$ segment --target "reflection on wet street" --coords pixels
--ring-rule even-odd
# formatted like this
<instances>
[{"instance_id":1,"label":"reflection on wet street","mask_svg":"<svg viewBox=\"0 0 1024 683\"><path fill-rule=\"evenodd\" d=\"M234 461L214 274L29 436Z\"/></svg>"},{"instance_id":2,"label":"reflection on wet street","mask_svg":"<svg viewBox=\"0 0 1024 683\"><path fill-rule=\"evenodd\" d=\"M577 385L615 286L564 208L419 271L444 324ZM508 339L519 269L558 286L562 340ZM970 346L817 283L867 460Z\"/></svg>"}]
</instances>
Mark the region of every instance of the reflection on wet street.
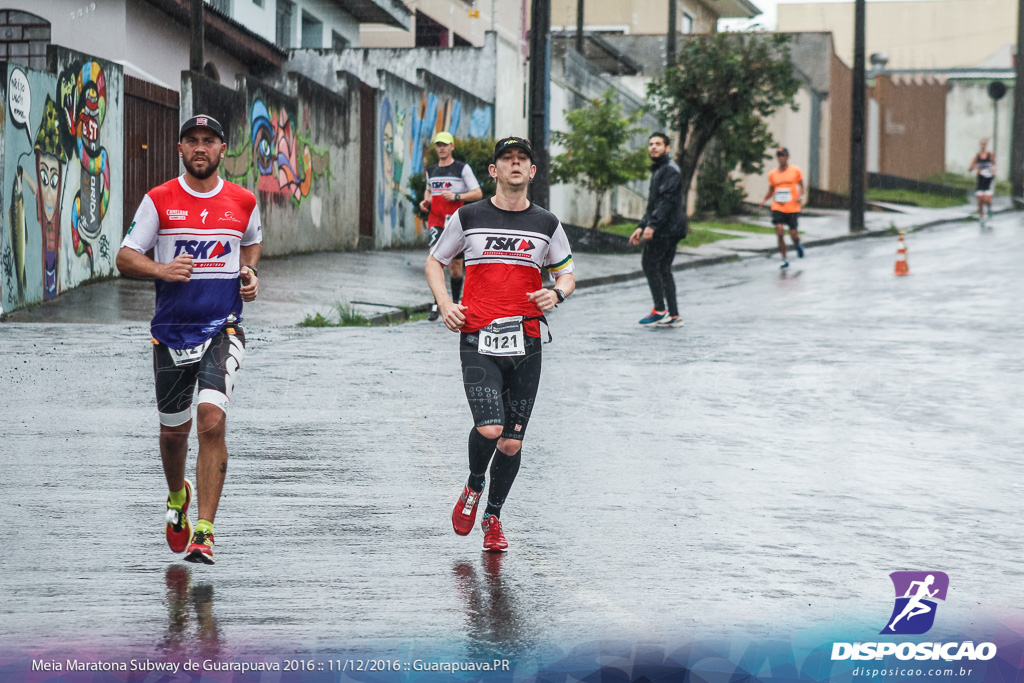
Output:
<instances>
[{"instance_id":1,"label":"reflection on wet street","mask_svg":"<svg viewBox=\"0 0 1024 683\"><path fill-rule=\"evenodd\" d=\"M518 587L513 584L506 586L502 573L503 564L508 556L504 553L485 553L477 563L466 561L459 562L452 568L460 598L464 602L467 619L466 632L470 641L469 651L474 657L485 658L497 651L507 656L517 655L532 649L535 631L521 612L517 599Z\"/></svg>"},{"instance_id":2,"label":"reflection on wet street","mask_svg":"<svg viewBox=\"0 0 1024 683\"><path fill-rule=\"evenodd\" d=\"M214 610L214 587L209 583L193 584L191 567L184 564L173 564L168 566L165 573L167 617L167 627L165 637L156 649L169 660L187 657L216 658L221 654L219 630Z\"/></svg>"},{"instance_id":3,"label":"reflection on wet street","mask_svg":"<svg viewBox=\"0 0 1024 683\"><path fill-rule=\"evenodd\" d=\"M684 642L695 637L764 636L837 624L879 632L879 604L891 599L890 571L923 568L947 572L952 596L933 637L952 635L973 607L1024 605L1018 562L1005 544L1023 534L1024 465L1019 454L1022 356L1019 292L1024 291L1024 242L1019 217L1006 214L984 231L970 223L908 235L911 276L893 276L896 239L882 238L813 249L780 274L776 257L681 272L677 277L685 328L644 330L635 323L651 306L644 281L580 291L549 316L555 341L544 348L544 374L523 450L522 468L501 514L508 554L483 554L480 528L463 538L451 533L450 512L466 478L466 437L471 425L460 374L456 335L426 321L385 328L247 328L247 358L227 417L230 466L217 519L217 565L187 565L168 551L163 537L164 497L147 326L0 324L0 418L2 422L0 641L8 647L211 657L342 650L382 657L424 652L452 658L534 658L597 642ZM192 439L188 472L194 472L196 442Z\"/></svg>"}]
</instances>

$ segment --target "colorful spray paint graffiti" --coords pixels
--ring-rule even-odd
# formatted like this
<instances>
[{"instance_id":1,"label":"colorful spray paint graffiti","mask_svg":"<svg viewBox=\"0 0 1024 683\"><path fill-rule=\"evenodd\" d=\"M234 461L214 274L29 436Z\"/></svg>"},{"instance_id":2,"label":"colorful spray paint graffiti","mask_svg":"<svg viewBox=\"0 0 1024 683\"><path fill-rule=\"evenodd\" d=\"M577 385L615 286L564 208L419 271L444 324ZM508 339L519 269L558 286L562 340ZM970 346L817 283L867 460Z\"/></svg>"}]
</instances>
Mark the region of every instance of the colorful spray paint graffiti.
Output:
<instances>
[{"instance_id":1,"label":"colorful spray paint graffiti","mask_svg":"<svg viewBox=\"0 0 1024 683\"><path fill-rule=\"evenodd\" d=\"M406 224L406 214L401 197L403 181L408 180L403 176L404 166L404 134L406 111L393 108L389 97L384 97L381 105L380 132L380 154L382 174L382 182L378 183L377 202L378 215L391 230L403 232Z\"/></svg>"},{"instance_id":2,"label":"colorful spray paint graffiti","mask_svg":"<svg viewBox=\"0 0 1024 683\"><path fill-rule=\"evenodd\" d=\"M378 127L379 140L376 203L379 247L414 242L422 235L423 227L406 198L411 192L409 178L424 171L424 151L430 148L435 132L450 131L457 137L487 137L491 135L493 108L470 97L438 94L415 86L407 81L384 79L383 88L386 93L380 100ZM469 108L463 99L475 106L467 124L464 114Z\"/></svg>"},{"instance_id":3,"label":"colorful spray paint graffiti","mask_svg":"<svg viewBox=\"0 0 1024 683\"><path fill-rule=\"evenodd\" d=\"M62 133L67 139L66 146L73 146L81 165L79 190L74 200L72 216L72 238L75 255L80 256L84 253L88 255L91 272L94 261L92 242L99 239L101 249L109 248L101 234L101 224L110 201L110 166L107 151L100 143L100 134L107 109L106 79L102 68L96 61L88 61L78 67L73 67L62 73L57 82L64 116Z\"/></svg>"},{"instance_id":4,"label":"colorful spray paint graffiti","mask_svg":"<svg viewBox=\"0 0 1024 683\"><path fill-rule=\"evenodd\" d=\"M13 178L6 212L8 228L3 240L3 307L8 310L36 301L52 299L66 287L113 270L109 237L103 223L111 197L111 167L107 152L100 140L108 107L107 78L103 67L94 60L73 61L57 78L42 72L27 72L17 67L9 67L7 95L12 131L5 126L7 178ZM68 203L66 185L77 183L78 190ZM70 250L62 242L62 234L71 236ZM37 272L32 262L37 252L40 266ZM77 170L69 167L77 156ZM62 225L70 214L70 226ZM41 108L38 97L45 94Z\"/></svg>"},{"instance_id":5,"label":"colorful spray paint graffiti","mask_svg":"<svg viewBox=\"0 0 1024 683\"><path fill-rule=\"evenodd\" d=\"M296 206L309 196L315 179L327 178L328 186L331 178L329 149L318 149L309 142L308 113L306 119L306 136L299 135L292 117L285 107L268 105L262 96L253 98L249 113L249 130L243 142L225 156L223 169L228 179L243 184L254 180L257 190L273 195L291 198Z\"/></svg>"}]
</instances>

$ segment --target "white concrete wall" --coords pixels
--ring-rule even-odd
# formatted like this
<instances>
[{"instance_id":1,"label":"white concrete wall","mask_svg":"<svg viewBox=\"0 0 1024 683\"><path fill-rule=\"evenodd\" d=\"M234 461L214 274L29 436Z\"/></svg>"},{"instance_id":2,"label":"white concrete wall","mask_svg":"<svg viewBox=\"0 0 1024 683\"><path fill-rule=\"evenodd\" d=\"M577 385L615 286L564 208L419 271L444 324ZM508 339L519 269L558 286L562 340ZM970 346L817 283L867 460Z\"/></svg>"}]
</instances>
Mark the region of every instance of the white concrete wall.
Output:
<instances>
[{"instance_id":1,"label":"white concrete wall","mask_svg":"<svg viewBox=\"0 0 1024 683\"><path fill-rule=\"evenodd\" d=\"M164 14L146 3L129 1L127 5L125 50L122 56L110 59L122 63L127 75L135 76L173 90L180 90L181 72L189 69L189 36L187 27L173 22ZM217 70L221 83L234 88L236 78L247 74L247 66L207 41L204 51L204 62L212 62Z\"/></svg>"},{"instance_id":2,"label":"white concrete wall","mask_svg":"<svg viewBox=\"0 0 1024 683\"><path fill-rule=\"evenodd\" d=\"M115 61L114 56L124 55L126 40L126 0L92 0L88 2L72 3L65 0L4 0L2 8L20 10L42 17L51 23L51 43L66 46L79 51Z\"/></svg>"},{"instance_id":3,"label":"white concrete wall","mask_svg":"<svg viewBox=\"0 0 1024 683\"><path fill-rule=\"evenodd\" d=\"M527 64L523 58L517 41L512 41L498 34L496 49L496 83L494 96L495 106L495 137L499 138L511 135L526 136L528 130L526 110L526 90L528 79Z\"/></svg>"},{"instance_id":4,"label":"white concrete wall","mask_svg":"<svg viewBox=\"0 0 1024 683\"><path fill-rule=\"evenodd\" d=\"M300 73L329 88L333 88L339 71L348 71L372 87L379 88L378 70L383 69L410 82L418 81L417 70L422 69L450 82L488 102L496 102L497 46L492 33L483 48L356 49L327 53L311 50L296 50L291 53L288 62L283 66L284 70ZM503 64L502 68L510 68L510 64Z\"/></svg>"},{"instance_id":5,"label":"white concrete wall","mask_svg":"<svg viewBox=\"0 0 1024 683\"><path fill-rule=\"evenodd\" d=\"M125 75L137 77L174 90L180 88L180 72L189 66L189 41L187 27L170 20L165 14L146 3L135 0L92 0L70 9L71 4L65 0L6 0L4 9L22 10L44 18L51 22L51 43L115 62L123 66ZM223 83L233 87L236 74L245 74L246 68L239 61L207 42L204 58L216 66Z\"/></svg>"},{"instance_id":6,"label":"white concrete wall","mask_svg":"<svg viewBox=\"0 0 1024 683\"><path fill-rule=\"evenodd\" d=\"M947 171L964 175L968 174L968 168L978 148L981 139L989 139L989 150L995 151L997 163L996 178L1006 181L1009 177L1010 149L1014 90L1011 84L1007 82L1007 93L998 103L999 128L996 143L997 147L993 148L994 114L993 104L987 93L989 80L956 81L951 79L947 96L946 126L945 135L946 142L945 165Z\"/></svg>"},{"instance_id":7,"label":"white concrete wall","mask_svg":"<svg viewBox=\"0 0 1024 683\"><path fill-rule=\"evenodd\" d=\"M296 9L296 13L300 19L300 24L303 9L323 23L323 33L320 48L331 48L333 30L350 43L349 47L360 47L359 23L352 15L345 11L335 2L328 0L298 0ZM273 37L269 40L273 41Z\"/></svg>"},{"instance_id":8,"label":"white concrete wall","mask_svg":"<svg viewBox=\"0 0 1024 683\"><path fill-rule=\"evenodd\" d=\"M769 129L778 144L787 148L790 153L790 163L800 168L804 175L806 188L810 164L811 116L811 96L806 86L802 85L795 98L799 110L795 112L787 106L777 112L769 119ZM768 175L771 170L777 167L774 157L774 150L767 150L772 156L772 160L766 162L763 173L741 176L748 201L759 202L769 189ZM824 177L828 158L822 145L819 162L822 177ZM822 115L822 126L826 127L826 117Z\"/></svg>"},{"instance_id":9,"label":"white concrete wall","mask_svg":"<svg viewBox=\"0 0 1024 683\"><path fill-rule=\"evenodd\" d=\"M275 42L276 24L276 0L264 0L263 7L259 7L251 0L233 0L231 10L233 19L269 42Z\"/></svg>"}]
</instances>

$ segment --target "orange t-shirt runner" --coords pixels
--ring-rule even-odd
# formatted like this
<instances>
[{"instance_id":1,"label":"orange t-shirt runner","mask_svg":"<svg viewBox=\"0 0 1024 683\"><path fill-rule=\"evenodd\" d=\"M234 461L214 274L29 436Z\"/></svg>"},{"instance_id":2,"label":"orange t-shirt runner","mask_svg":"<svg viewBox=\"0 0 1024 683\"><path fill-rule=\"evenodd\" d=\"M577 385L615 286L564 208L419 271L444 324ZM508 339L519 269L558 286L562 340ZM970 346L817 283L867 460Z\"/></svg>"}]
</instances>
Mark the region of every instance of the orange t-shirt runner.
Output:
<instances>
[{"instance_id":1,"label":"orange t-shirt runner","mask_svg":"<svg viewBox=\"0 0 1024 683\"><path fill-rule=\"evenodd\" d=\"M801 209L801 201L799 185L802 180L802 172L797 166L789 165L785 171L773 170L769 173L769 182L773 191L773 201L770 210L786 213L799 213Z\"/></svg>"}]
</instances>

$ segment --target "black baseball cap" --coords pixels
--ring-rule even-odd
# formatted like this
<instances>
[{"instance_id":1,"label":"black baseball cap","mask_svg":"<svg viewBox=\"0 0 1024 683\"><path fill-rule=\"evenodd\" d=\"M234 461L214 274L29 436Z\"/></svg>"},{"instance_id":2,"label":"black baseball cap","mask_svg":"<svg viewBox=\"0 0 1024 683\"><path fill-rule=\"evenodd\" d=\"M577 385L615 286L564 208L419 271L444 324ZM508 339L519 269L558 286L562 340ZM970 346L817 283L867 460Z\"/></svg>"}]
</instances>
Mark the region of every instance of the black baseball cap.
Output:
<instances>
[{"instance_id":1,"label":"black baseball cap","mask_svg":"<svg viewBox=\"0 0 1024 683\"><path fill-rule=\"evenodd\" d=\"M210 129L220 137L222 141L226 141L222 126L219 121L212 117L204 114L200 114L194 116L186 121L182 126L179 133L179 141L183 138L186 133L192 129L198 127L205 127Z\"/></svg>"},{"instance_id":2,"label":"black baseball cap","mask_svg":"<svg viewBox=\"0 0 1024 683\"><path fill-rule=\"evenodd\" d=\"M789 156L789 152L787 148L783 147L778 147L775 153L777 157L778 156L783 155L788 157Z\"/></svg>"},{"instance_id":3,"label":"black baseball cap","mask_svg":"<svg viewBox=\"0 0 1024 683\"><path fill-rule=\"evenodd\" d=\"M503 138L497 141L494 151L492 163L497 161L501 154L506 150L514 147L518 147L526 152L532 161L536 160L532 147L528 139L519 137L512 136Z\"/></svg>"}]
</instances>

